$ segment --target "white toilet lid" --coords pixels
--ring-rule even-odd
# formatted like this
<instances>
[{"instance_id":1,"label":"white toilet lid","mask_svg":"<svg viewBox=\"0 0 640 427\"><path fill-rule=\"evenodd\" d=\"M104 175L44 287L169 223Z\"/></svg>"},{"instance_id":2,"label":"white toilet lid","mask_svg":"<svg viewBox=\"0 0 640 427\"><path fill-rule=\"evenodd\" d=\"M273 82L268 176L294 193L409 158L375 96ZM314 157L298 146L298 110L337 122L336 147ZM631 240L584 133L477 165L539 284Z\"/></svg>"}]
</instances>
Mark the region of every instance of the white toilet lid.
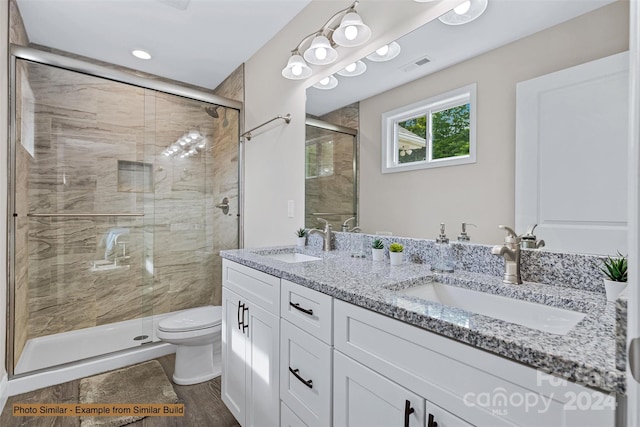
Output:
<instances>
[{"instance_id":1,"label":"white toilet lid","mask_svg":"<svg viewBox=\"0 0 640 427\"><path fill-rule=\"evenodd\" d=\"M222 306L206 306L186 310L174 315L168 317L160 321L158 325L159 330L167 332L181 332L190 331L208 328L216 326L221 323L222 311Z\"/></svg>"}]
</instances>

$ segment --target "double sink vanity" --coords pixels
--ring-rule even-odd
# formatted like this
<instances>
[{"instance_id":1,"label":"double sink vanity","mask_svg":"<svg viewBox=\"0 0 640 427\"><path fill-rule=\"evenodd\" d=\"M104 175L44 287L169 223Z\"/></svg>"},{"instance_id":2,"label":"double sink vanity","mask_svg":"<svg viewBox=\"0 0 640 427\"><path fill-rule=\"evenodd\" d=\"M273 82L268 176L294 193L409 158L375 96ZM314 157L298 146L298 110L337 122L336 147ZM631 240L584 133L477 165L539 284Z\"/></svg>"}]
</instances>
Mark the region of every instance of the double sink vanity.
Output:
<instances>
[{"instance_id":1,"label":"double sink vanity","mask_svg":"<svg viewBox=\"0 0 640 427\"><path fill-rule=\"evenodd\" d=\"M395 238L405 244L405 263L390 267L389 262L349 256L348 239L336 232L335 251L321 251L321 240L309 239L310 246L249 249L223 251L223 400L243 426L443 426L615 426L616 407L625 397L624 352L623 306L608 302L592 277L600 261L594 257L523 250L523 285L504 284L502 278L503 260L491 255L490 245L456 244L457 268L453 273L431 273L429 262L433 241ZM564 283L556 283L558 269L563 269Z\"/></svg>"}]
</instances>

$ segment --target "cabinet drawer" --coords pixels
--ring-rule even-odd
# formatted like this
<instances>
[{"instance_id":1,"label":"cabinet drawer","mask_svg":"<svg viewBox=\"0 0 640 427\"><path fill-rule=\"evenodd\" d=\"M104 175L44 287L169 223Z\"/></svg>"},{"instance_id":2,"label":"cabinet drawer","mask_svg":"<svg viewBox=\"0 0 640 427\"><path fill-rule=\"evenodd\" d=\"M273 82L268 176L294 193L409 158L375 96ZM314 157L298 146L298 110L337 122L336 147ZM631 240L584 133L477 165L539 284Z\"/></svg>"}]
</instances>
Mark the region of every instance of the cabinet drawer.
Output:
<instances>
[{"instance_id":1,"label":"cabinet drawer","mask_svg":"<svg viewBox=\"0 0 640 427\"><path fill-rule=\"evenodd\" d=\"M281 303L281 317L328 344L332 346L332 301L332 297L286 280L282 280Z\"/></svg>"},{"instance_id":2,"label":"cabinet drawer","mask_svg":"<svg viewBox=\"0 0 640 427\"><path fill-rule=\"evenodd\" d=\"M279 317L280 278L261 272L231 261L223 259L223 286L227 287L236 293L271 313Z\"/></svg>"},{"instance_id":3,"label":"cabinet drawer","mask_svg":"<svg viewBox=\"0 0 640 427\"><path fill-rule=\"evenodd\" d=\"M281 402L281 422L280 427L309 427L283 402Z\"/></svg>"},{"instance_id":4,"label":"cabinet drawer","mask_svg":"<svg viewBox=\"0 0 640 427\"><path fill-rule=\"evenodd\" d=\"M334 304L334 348L441 407L454 412L456 416L475 425L508 426L612 426L614 417L613 405L606 404L613 397L571 382L554 379L540 371L368 310L335 299ZM574 410L571 397L580 395L603 404L593 410ZM521 398L533 403L523 404Z\"/></svg>"},{"instance_id":5,"label":"cabinet drawer","mask_svg":"<svg viewBox=\"0 0 640 427\"><path fill-rule=\"evenodd\" d=\"M332 362L331 347L285 320L281 320L280 388L280 397L308 427L330 426L331 421L331 389L332 385L331 376Z\"/></svg>"}]
</instances>

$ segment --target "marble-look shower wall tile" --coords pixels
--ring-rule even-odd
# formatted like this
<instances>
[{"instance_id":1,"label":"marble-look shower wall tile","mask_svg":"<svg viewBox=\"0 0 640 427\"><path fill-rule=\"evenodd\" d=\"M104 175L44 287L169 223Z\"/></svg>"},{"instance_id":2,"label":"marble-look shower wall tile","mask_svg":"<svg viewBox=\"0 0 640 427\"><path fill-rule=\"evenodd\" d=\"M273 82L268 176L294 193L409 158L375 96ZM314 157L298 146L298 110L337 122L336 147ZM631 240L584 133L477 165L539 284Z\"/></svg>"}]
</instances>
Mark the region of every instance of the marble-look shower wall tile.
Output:
<instances>
[{"instance_id":1,"label":"marble-look shower wall tile","mask_svg":"<svg viewBox=\"0 0 640 427\"><path fill-rule=\"evenodd\" d=\"M318 129L308 126L306 138L307 143L314 140L325 142L331 141L333 149L333 170L331 175L305 179L305 224L309 227L322 227L317 220L318 215L313 213L326 212L338 214L324 218L331 222L335 230L346 220L356 213L355 180L353 164L354 148L354 136ZM323 121L357 130L359 126L359 103L355 103L318 117ZM352 221L351 228L356 224Z\"/></svg>"},{"instance_id":2,"label":"marble-look shower wall tile","mask_svg":"<svg viewBox=\"0 0 640 427\"><path fill-rule=\"evenodd\" d=\"M29 168L30 156L21 146L21 130L20 126L17 130L16 157L16 174L11 183L15 188L16 202L14 209L18 216L15 222L15 243L16 251L14 257L14 316L13 321L15 333L13 347L14 364L18 361L27 339L29 306L28 293L28 226L26 214L28 213L28 202L26 185ZM9 0L9 43L17 45L27 46L29 42L28 36L16 0ZM22 107L22 91L20 79L16 79L16 122L20 123ZM24 63L18 63L16 67L16 75L24 75L28 81L28 73Z\"/></svg>"},{"instance_id":3,"label":"marble-look shower wall tile","mask_svg":"<svg viewBox=\"0 0 640 427\"><path fill-rule=\"evenodd\" d=\"M221 273L218 250L237 247L238 153L239 116L237 111L218 108L219 117L215 120L204 110L208 104L35 64L28 64L29 80L37 99L35 131L36 155L30 166L24 168L25 213L145 213L144 217L115 217L29 218L29 242L23 246L28 253L28 305L21 333L29 338L219 302ZM118 161L141 162L151 165L152 192L123 191L118 185ZM197 156L187 159L167 158L160 153L189 130L198 130L207 140L207 149ZM121 261L125 268L96 271L92 264L97 261L111 261L121 247L108 242L110 234L122 234L129 259ZM231 216L224 216L216 206L225 197L230 198Z\"/></svg>"}]
</instances>

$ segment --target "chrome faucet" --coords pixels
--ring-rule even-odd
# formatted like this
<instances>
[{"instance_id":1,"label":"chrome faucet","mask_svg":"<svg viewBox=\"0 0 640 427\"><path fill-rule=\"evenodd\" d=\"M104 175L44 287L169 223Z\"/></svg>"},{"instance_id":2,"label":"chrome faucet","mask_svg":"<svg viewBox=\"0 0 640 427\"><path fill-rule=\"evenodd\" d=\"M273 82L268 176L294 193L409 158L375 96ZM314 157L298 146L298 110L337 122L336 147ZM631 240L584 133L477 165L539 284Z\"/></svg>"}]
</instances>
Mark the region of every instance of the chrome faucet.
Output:
<instances>
[{"instance_id":1,"label":"chrome faucet","mask_svg":"<svg viewBox=\"0 0 640 427\"><path fill-rule=\"evenodd\" d=\"M323 238L323 251L331 251L332 228L331 224L326 220L322 218L317 218L318 221L323 221L325 225L323 231L315 229L310 230L308 234L320 234Z\"/></svg>"},{"instance_id":2,"label":"chrome faucet","mask_svg":"<svg viewBox=\"0 0 640 427\"><path fill-rule=\"evenodd\" d=\"M522 284L520 269L521 252L520 245L520 238L513 229L503 225L499 225L499 228L505 229L507 233L503 245L494 246L491 251L492 255L502 256L505 260L505 271L503 279L503 282L509 284Z\"/></svg>"},{"instance_id":3,"label":"chrome faucet","mask_svg":"<svg viewBox=\"0 0 640 427\"><path fill-rule=\"evenodd\" d=\"M349 222L356 219L355 215L354 217L349 218L344 221L341 227L341 231L344 232L360 232L361 228L357 226L353 227L354 228L349 229Z\"/></svg>"},{"instance_id":4,"label":"chrome faucet","mask_svg":"<svg viewBox=\"0 0 640 427\"><path fill-rule=\"evenodd\" d=\"M537 226L537 224L532 224L534 225L529 225L525 234L521 235L521 247L524 248L534 249L538 249L545 246L545 240L538 240L536 236L532 233Z\"/></svg>"}]
</instances>

